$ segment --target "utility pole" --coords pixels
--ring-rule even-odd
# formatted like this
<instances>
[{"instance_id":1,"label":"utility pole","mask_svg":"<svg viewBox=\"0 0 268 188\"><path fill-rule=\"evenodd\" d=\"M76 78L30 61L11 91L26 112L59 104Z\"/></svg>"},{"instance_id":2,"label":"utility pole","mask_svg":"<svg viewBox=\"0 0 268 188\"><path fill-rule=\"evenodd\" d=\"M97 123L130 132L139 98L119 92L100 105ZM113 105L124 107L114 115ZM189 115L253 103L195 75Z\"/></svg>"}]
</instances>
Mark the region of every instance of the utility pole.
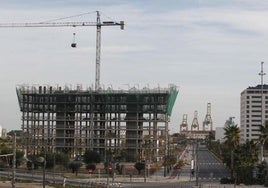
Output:
<instances>
[{"instance_id":1,"label":"utility pole","mask_svg":"<svg viewBox=\"0 0 268 188\"><path fill-rule=\"evenodd\" d=\"M261 77L261 126L264 126L263 115L263 110L264 112L263 105L263 76L267 74L263 72L263 66L264 62L261 62L261 72L259 74ZM264 143L261 143L261 161L265 160L264 159L263 152Z\"/></svg>"},{"instance_id":2,"label":"utility pole","mask_svg":"<svg viewBox=\"0 0 268 188\"><path fill-rule=\"evenodd\" d=\"M196 144L195 155L195 170L196 182L196 186L200 185L199 184L199 180L198 177L199 179L199 174L197 173L199 173L198 158L198 140L196 140Z\"/></svg>"}]
</instances>

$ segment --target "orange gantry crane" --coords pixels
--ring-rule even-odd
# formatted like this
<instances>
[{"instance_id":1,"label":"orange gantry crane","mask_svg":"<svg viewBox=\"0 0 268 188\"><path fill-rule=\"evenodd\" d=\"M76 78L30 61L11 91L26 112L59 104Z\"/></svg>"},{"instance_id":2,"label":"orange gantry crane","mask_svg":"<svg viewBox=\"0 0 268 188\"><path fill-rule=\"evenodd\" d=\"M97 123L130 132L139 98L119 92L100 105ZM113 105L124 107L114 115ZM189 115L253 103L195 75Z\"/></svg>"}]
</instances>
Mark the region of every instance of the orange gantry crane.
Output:
<instances>
[{"instance_id":1,"label":"orange gantry crane","mask_svg":"<svg viewBox=\"0 0 268 188\"><path fill-rule=\"evenodd\" d=\"M121 30L124 30L124 21L117 22L113 21L101 21L100 16L100 12L96 10L97 16L96 22L61 22L49 21L45 22L27 23L0 23L0 27L2 28L23 27L68 27L89 26L96 26L97 31L96 34L96 61L95 80L95 89L97 92L100 88L100 64L101 44L101 27L106 26L120 26ZM56 19L57 20L61 20L73 17L81 16L90 13L84 13L86 14L81 14L64 18ZM76 46L75 42L74 44L73 42L72 47L76 47Z\"/></svg>"}]
</instances>

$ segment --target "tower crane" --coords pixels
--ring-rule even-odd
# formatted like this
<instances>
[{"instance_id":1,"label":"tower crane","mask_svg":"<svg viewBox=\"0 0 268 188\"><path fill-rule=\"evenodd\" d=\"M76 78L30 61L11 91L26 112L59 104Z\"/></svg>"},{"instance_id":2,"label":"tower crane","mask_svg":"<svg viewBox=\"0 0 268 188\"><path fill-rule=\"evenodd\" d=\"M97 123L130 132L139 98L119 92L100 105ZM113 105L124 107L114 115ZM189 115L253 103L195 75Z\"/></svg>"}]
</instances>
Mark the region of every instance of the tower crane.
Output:
<instances>
[{"instance_id":1,"label":"tower crane","mask_svg":"<svg viewBox=\"0 0 268 188\"><path fill-rule=\"evenodd\" d=\"M97 17L96 22L49 22L51 21L45 22L25 23L0 23L0 28L24 27L69 27L90 26L96 26L96 61L95 80L95 89L97 92L100 88L100 64L101 44L101 27L106 26L120 26L121 30L124 30L124 21L117 22L113 21L101 21L99 11L96 11L97 15ZM67 17L67 18L76 17L74 16L69 16L71 17ZM76 46L72 44L72 48ZM84 14L80 14L79 16L83 15ZM66 18L61 18L64 19Z\"/></svg>"}]
</instances>

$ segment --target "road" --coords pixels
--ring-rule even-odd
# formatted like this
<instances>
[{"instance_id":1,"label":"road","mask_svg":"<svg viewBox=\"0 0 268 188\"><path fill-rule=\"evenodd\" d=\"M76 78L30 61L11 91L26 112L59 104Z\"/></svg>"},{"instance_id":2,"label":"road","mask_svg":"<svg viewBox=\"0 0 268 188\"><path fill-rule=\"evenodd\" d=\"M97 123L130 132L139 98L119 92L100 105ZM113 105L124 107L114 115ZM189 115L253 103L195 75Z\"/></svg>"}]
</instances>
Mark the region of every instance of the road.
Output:
<instances>
[{"instance_id":1,"label":"road","mask_svg":"<svg viewBox=\"0 0 268 188\"><path fill-rule=\"evenodd\" d=\"M197 147L196 145L197 156L196 154L197 162L197 173L198 181L205 182L209 181L211 182L220 181L221 178L228 177L229 179L230 175L230 172L222 162L217 158L203 145L198 145Z\"/></svg>"},{"instance_id":2,"label":"road","mask_svg":"<svg viewBox=\"0 0 268 188\"><path fill-rule=\"evenodd\" d=\"M136 182L132 184L126 183L125 182L124 187L129 187L133 188L140 187L170 187L174 188L175 187L192 187L198 184L207 184L211 186L216 183L217 187L220 187L218 183L219 183L221 178L226 177L230 177L230 172L221 161L217 158L203 145L198 145L198 147L195 145L191 145L186 148L186 150L180 158L186 162L185 166L177 172L177 176L172 173L169 178L160 180L161 181L144 183L142 182ZM198 173L193 175L191 173L191 160L196 160L197 157L197 163Z\"/></svg>"},{"instance_id":3,"label":"road","mask_svg":"<svg viewBox=\"0 0 268 188\"><path fill-rule=\"evenodd\" d=\"M171 173L169 177L163 177L163 172L156 174L152 174L145 183L143 178L134 178L130 179L117 177L115 183L120 183L121 187L128 187L132 188L141 187L173 187L192 187L198 184L210 183L208 184L219 182L221 178L230 176L229 170L223 165L221 161L216 158L205 146L201 145L198 146L194 145L192 146L188 146L185 151L181 156L180 159L185 161L187 164L181 169ZM108 180L107 178L93 179L74 179L66 178L66 184L71 185L80 185L82 186L89 185L93 182L103 184L107 184ZM42 182L42 174L19 172L18 170L16 173L17 178L22 179L33 180L37 181ZM62 184L64 181L64 177L58 173L55 177L50 175L46 174L46 181L52 182L56 182ZM191 175L191 159L197 159L197 174L195 170L194 176ZM0 176L8 176L9 173L0 171ZM114 186L112 185L109 187L118 187L118 184ZM112 183L110 178L110 183Z\"/></svg>"}]
</instances>

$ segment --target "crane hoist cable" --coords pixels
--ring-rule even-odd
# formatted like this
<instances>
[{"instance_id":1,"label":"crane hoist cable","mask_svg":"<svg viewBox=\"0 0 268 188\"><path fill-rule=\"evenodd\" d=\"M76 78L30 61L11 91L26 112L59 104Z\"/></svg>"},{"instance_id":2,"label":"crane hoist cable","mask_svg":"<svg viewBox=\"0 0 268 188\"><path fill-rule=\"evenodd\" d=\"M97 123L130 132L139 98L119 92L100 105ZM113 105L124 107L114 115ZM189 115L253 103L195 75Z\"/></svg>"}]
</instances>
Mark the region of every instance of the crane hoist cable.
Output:
<instances>
[{"instance_id":1,"label":"crane hoist cable","mask_svg":"<svg viewBox=\"0 0 268 188\"><path fill-rule=\"evenodd\" d=\"M73 33L73 41L71 45L72 48L76 48L77 47L76 38L76 33Z\"/></svg>"}]
</instances>

